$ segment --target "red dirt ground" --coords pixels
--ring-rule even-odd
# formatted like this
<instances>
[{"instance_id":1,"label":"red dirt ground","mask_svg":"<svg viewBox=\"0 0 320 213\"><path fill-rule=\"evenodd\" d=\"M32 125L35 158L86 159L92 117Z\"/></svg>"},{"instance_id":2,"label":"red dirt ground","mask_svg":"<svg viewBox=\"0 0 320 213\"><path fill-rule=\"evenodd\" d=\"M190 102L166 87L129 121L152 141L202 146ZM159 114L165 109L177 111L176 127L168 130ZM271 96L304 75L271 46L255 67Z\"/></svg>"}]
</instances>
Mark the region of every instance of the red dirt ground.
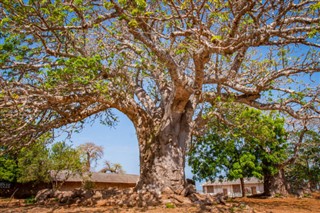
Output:
<instances>
[{"instance_id":1,"label":"red dirt ground","mask_svg":"<svg viewBox=\"0 0 320 213\"><path fill-rule=\"evenodd\" d=\"M303 213L316 212L320 213L320 193L313 193L311 198L295 198L297 197L278 198L263 199L255 198L240 198L234 200L237 202L244 202L248 205L254 209L259 212L278 213Z\"/></svg>"},{"instance_id":2,"label":"red dirt ground","mask_svg":"<svg viewBox=\"0 0 320 213\"><path fill-rule=\"evenodd\" d=\"M36 213L43 213L47 212L60 213L75 212L79 213L92 212L100 213L101 212L120 213L125 212L130 213L139 212L162 213L162 212L175 213L188 213L205 212L197 205L191 205L180 206L170 209L163 207L165 206L151 207L146 209L136 208L103 207L79 207L74 205L68 206L61 206L57 205L53 206L29 205L26 205L24 200L18 200L0 199L0 212L9 212L13 213L17 212ZM232 208L233 205L239 205L239 203L245 204L252 208L243 211L245 212L268 213L303 213L316 212L320 213L320 193L313 193L312 197L308 198L301 198L301 199L293 197L281 198L271 198L267 199L253 198L237 198L228 202L227 206L217 206L210 212L242 212L240 211L235 211Z\"/></svg>"}]
</instances>

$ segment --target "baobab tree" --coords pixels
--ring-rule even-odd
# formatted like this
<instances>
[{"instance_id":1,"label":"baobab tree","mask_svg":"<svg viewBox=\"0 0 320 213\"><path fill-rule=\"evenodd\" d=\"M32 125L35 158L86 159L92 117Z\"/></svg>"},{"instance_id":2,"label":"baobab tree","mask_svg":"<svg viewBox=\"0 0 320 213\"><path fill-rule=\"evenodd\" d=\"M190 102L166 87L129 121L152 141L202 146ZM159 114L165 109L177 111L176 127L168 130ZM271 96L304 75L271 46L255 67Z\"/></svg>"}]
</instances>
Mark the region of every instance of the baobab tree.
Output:
<instances>
[{"instance_id":1,"label":"baobab tree","mask_svg":"<svg viewBox=\"0 0 320 213\"><path fill-rule=\"evenodd\" d=\"M124 174L125 172L122 167L122 165L118 163L114 163L114 164L108 161L105 161L104 165L106 165L98 172L105 173L111 173L120 174Z\"/></svg>"},{"instance_id":2,"label":"baobab tree","mask_svg":"<svg viewBox=\"0 0 320 213\"><path fill-rule=\"evenodd\" d=\"M85 169L86 171L90 171L92 168L92 163L96 163L99 158L100 160L103 156L103 147L101 146L99 146L91 142L86 142L88 143L82 144L78 147L80 151L80 152L83 156L85 163L86 167Z\"/></svg>"},{"instance_id":3,"label":"baobab tree","mask_svg":"<svg viewBox=\"0 0 320 213\"><path fill-rule=\"evenodd\" d=\"M236 102L263 110L278 110L296 119L319 119L319 31L320 27L319 2L310 0L271 0L257 1L251 0L175 1L115 0L22 1L2 0L0 4L1 34L0 89L0 138L1 144L12 146L26 145L45 132L79 122L89 117L100 116L112 124L112 108L122 111L134 124L139 142L140 160L140 179L136 188L144 188L181 193L185 186L185 154L192 135L205 130L206 122L214 116L227 123L222 110L225 102Z\"/></svg>"}]
</instances>

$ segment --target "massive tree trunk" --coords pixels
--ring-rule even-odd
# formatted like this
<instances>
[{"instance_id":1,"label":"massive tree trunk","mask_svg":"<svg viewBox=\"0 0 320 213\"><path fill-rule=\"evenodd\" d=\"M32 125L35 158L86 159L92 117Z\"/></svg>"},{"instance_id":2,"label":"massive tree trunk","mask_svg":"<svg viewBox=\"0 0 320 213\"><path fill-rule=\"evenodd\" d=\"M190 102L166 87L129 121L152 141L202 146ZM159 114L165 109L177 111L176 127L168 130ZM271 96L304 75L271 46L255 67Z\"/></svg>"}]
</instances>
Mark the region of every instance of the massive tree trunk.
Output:
<instances>
[{"instance_id":1,"label":"massive tree trunk","mask_svg":"<svg viewBox=\"0 0 320 213\"><path fill-rule=\"evenodd\" d=\"M265 174L264 177L264 193L265 195L273 197L277 195L281 195L285 196L288 195L288 190L287 190L285 178L283 169L280 169L277 173L273 175L269 174Z\"/></svg>"},{"instance_id":2,"label":"massive tree trunk","mask_svg":"<svg viewBox=\"0 0 320 213\"><path fill-rule=\"evenodd\" d=\"M136 190L146 189L148 190L165 191L171 193L181 194L185 187L185 175L184 171L185 165L185 159L187 144L191 138L191 129L190 125L191 113L188 113L186 109L183 113L172 113L159 125L158 129L151 124L145 124L141 126L136 126L138 136L140 153L140 179L136 187Z\"/></svg>"}]
</instances>

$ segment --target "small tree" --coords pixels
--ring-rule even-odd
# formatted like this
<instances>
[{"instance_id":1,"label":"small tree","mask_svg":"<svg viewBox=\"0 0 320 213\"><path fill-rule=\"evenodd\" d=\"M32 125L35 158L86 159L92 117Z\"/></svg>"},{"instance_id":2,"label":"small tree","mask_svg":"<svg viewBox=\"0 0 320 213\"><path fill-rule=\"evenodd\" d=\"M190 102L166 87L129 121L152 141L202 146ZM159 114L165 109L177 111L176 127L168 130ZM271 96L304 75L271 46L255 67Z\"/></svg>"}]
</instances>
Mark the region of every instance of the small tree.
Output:
<instances>
[{"instance_id":1,"label":"small tree","mask_svg":"<svg viewBox=\"0 0 320 213\"><path fill-rule=\"evenodd\" d=\"M15 158L9 153L6 152L6 148L2 147L4 148L0 148L0 154L1 152L0 159L0 181L5 181L12 182L16 181L17 175L17 166Z\"/></svg>"},{"instance_id":2,"label":"small tree","mask_svg":"<svg viewBox=\"0 0 320 213\"><path fill-rule=\"evenodd\" d=\"M300 189L309 189L312 191L320 189L320 136L319 132L315 131L308 131L304 134L306 135L304 143L302 144L298 154L293 164L288 165L285 169L286 180L290 183L290 188L292 192L296 192Z\"/></svg>"},{"instance_id":3,"label":"small tree","mask_svg":"<svg viewBox=\"0 0 320 213\"><path fill-rule=\"evenodd\" d=\"M91 142L89 142L79 146L79 149L83 157L86 164L85 170L89 172L92 168L92 163L94 163L96 164L98 159L101 159L103 156L103 147L101 146L99 146Z\"/></svg>"},{"instance_id":4,"label":"small tree","mask_svg":"<svg viewBox=\"0 0 320 213\"><path fill-rule=\"evenodd\" d=\"M213 179L220 176L225 176L230 180L241 178L242 195L245 196L244 181L244 177L253 177L262 178L266 181L267 178L277 173L279 169L278 164L282 163L287 158L285 140L286 133L284 127L284 120L272 114L268 115L263 114L261 111L253 109L240 107L227 115L228 119L232 121L234 126L229 126L215 122L211 123L206 134L201 137L195 137L193 145L189 153L189 163L197 179ZM265 186L265 190L269 190L269 182Z\"/></svg>"},{"instance_id":5,"label":"small tree","mask_svg":"<svg viewBox=\"0 0 320 213\"><path fill-rule=\"evenodd\" d=\"M30 182L38 183L43 182L50 182L50 175L51 163L49 157L49 149L47 145L47 141L48 137L44 137L39 140L35 143L28 147L23 147L19 152L17 160L18 166L17 182L23 183Z\"/></svg>"},{"instance_id":6,"label":"small tree","mask_svg":"<svg viewBox=\"0 0 320 213\"><path fill-rule=\"evenodd\" d=\"M110 161L105 161L105 167L98 172L107 173L112 173L121 174L125 173L125 172L122 167L122 165L118 163L113 163L115 164L108 162Z\"/></svg>"},{"instance_id":7,"label":"small tree","mask_svg":"<svg viewBox=\"0 0 320 213\"><path fill-rule=\"evenodd\" d=\"M59 142L55 143L50 146L49 142L51 138L51 134L45 134L34 143L26 147L24 147L19 150L9 151L3 148L4 154L0 156L0 180L23 183L46 183L51 181L53 188L58 189L63 183L67 179L72 175L81 173L83 166L80 156L80 153L78 149L74 149L71 145L67 145L65 142Z\"/></svg>"},{"instance_id":8,"label":"small tree","mask_svg":"<svg viewBox=\"0 0 320 213\"><path fill-rule=\"evenodd\" d=\"M81 161L80 154L79 150L73 148L69 145L68 145L64 142L59 142L54 144L53 144L50 150L49 156L51 173L51 181L55 189L59 189L66 180L70 177L77 174L82 174L83 164L85 164Z\"/></svg>"}]
</instances>

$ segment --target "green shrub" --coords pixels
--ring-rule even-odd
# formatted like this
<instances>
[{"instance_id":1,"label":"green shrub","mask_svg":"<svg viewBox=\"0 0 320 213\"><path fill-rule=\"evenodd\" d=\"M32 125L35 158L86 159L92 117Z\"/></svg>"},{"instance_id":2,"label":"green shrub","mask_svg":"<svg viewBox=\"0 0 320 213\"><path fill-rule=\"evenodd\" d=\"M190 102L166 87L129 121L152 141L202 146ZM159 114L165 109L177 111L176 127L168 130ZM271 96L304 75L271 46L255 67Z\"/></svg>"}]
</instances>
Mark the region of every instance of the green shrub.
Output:
<instances>
[{"instance_id":1,"label":"green shrub","mask_svg":"<svg viewBox=\"0 0 320 213\"><path fill-rule=\"evenodd\" d=\"M35 204L36 202L35 197L33 196L26 198L25 201L26 204Z\"/></svg>"},{"instance_id":2,"label":"green shrub","mask_svg":"<svg viewBox=\"0 0 320 213\"><path fill-rule=\"evenodd\" d=\"M94 189L95 185L95 183L89 180L87 180L83 181L83 183L82 188L86 190L89 190Z\"/></svg>"},{"instance_id":3,"label":"green shrub","mask_svg":"<svg viewBox=\"0 0 320 213\"><path fill-rule=\"evenodd\" d=\"M165 204L166 208L175 208L175 205L172 203L167 203Z\"/></svg>"},{"instance_id":4,"label":"green shrub","mask_svg":"<svg viewBox=\"0 0 320 213\"><path fill-rule=\"evenodd\" d=\"M302 196L305 198L309 198L312 197L310 193L306 193Z\"/></svg>"},{"instance_id":5,"label":"green shrub","mask_svg":"<svg viewBox=\"0 0 320 213\"><path fill-rule=\"evenodd\" d=\"M282 194L278 193L277 193L273 196L276 198L281 198L282 196Z\"/></svg>"}]
</instances>

